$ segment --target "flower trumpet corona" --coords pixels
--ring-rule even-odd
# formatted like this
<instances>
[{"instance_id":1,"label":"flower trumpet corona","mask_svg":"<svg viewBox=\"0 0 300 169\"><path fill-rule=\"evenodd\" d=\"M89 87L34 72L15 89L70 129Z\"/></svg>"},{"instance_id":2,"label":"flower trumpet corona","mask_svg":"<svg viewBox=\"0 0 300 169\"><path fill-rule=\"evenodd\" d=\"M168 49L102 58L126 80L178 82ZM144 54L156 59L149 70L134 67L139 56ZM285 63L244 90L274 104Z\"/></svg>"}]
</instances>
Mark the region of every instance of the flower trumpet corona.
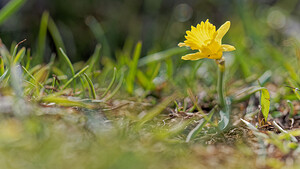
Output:
<instances>
[{"instance_id":1,"label":"flower trumpet corona","mask_svg":"<svg viewBox=\"0 0 300 169\"><path fill-rule=\"evenodd\" d=\"M200 52L184 55L186 56L182 56L183 61L184 60L198 60L204 58L214 59L219 60L222 58L223 52L231 51L235 50L235 47L230 45L224 44L222 44L222 39L225 34L226 34L230 27L230 21L225 22L217 31L215 26L209 22L207 18L206 22L202 22L195 27L191 25L191 30L186 32L187 35L185 36L186 40L185 39L184 43L179 43L178 46L181 47L185 46L190 48L193 50L197 50Z\"/></svg>"}]
</instances>

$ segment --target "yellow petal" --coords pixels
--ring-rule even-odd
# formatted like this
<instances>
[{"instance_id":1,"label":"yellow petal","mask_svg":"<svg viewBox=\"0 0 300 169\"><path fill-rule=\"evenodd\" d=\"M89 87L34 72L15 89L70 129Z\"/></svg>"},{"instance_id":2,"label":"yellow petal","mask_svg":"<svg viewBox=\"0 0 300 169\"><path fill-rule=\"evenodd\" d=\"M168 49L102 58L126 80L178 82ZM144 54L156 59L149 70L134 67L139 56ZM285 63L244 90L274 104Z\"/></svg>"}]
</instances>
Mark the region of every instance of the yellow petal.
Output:
<instances>
[{"instance_id":1,"label":"yellow petal","mask_svg":"<svg viewBox=\"0 0 300 169\"><path fill-rule=\"evenodd\" d=\"M214 38L215 38L217 34L215 26L213 25L207 20L205 23L203 21L195 27L191 26L191 31L186 31L186 35L187 33L186 37L185 35L186 41L184 41L185 45L190 47L192 50L196 50L202 48L200 47L208 45Z\"/></svg>"},{"instance_id":2,"label":"yellow petal","mask_svg":"<svg viewBox=\"0 0 300 169\"><path fill-rule=\"evenodd\" d=\"M221 44L220 44L217 42L213 40L211 43L206 46L204 46L201 48L200 49L203 53L205 52L208 56L209 55L216 54L220 49L221 48Z\"/></svg>"},{"instance_id":3,"label":"yellow petal","mask_svg":"<svg viewBox=\"0 0 300 169\"><path fill-rule=\"evenodd\" d=\"M198 53L188 54L184 56L183 55L181 59L186 60L198 60L204 58L205 58L209 57L205 54L200 52L196 52Z\"/></svg>"},{"instance_id":4,"label":"yellow petal","mask_svg":"<svg viewBox=\"0 0 300 169\"><path fill-rule=\"evenodd\" d=\"M230 27L230 21L225 22L217 31L216 40L217 41L220 43L221 43L221 41L225 34L226 34Z\"/></svg>"},{"instance_id":5,"label":"yellow petal","mask_svg":"<svg viewBox=\"0 0 300 169\"><path fill-rule=\"evenodd\" d=\"M227 52L236 50L234 46L225 44L223 44L221 45L222 51L223 51Z\"/></svg>"}]
</instances>

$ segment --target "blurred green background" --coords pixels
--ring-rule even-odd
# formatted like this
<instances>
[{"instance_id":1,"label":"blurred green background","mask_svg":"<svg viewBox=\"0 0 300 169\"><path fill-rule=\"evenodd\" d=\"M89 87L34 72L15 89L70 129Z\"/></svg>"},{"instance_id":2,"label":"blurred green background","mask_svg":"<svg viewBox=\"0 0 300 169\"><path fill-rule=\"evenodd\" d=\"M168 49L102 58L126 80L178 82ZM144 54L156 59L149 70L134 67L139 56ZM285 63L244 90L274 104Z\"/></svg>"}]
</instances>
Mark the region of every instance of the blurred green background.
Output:
<instances>
[{"instance_id":1,"label":"blurred green background","mask_svg":"<svg viewBox=\"0 0 300 169\"><path fill-rule=\"evenodd\" d=\"M109 45L110 54L114 57L116 50L123 48L125 42L129 39L135 43L139 40L143 41L142 56L170 48L175 47L177 43L184 40L185 31L189 29L191 25L195 25L204 20L209 19L217 28L227 20L232 21L232 27L224 41L236 45L244 45L248 49L261 42L256 41L267 41L272 44L279 45L286 39L286 35L293 37L299 40L300 36L300 28L299 24L300 12L300 4L298 0L281 1L277 0L235 0L231 1L215 0L108 0L40 0L28 0L20 10L6 21L0 28L0 36L6 45L15 41L28 40L24 45L33 48L36 44L41 16L44 11L49 11L50 15L56 23L63 38L67 52L72 61L87 60L92 53L97 42L95 37L87 25L90 16L94 16L98 20L101 25ZM45 56L49 58L51 53L55 48L50 36L47 41L48 45ZM0 5L1 7L9 1L7 0L1 0ZM232 34L239 35L234 38L228 38Z\"/></svg>"},{"instance_id":2,"label":"blurred green background","mask_svg":"<svg viewBox=\"0 0 300 169\"><path fill-rule=\"evenodd\" d=\"M192 94L197 95L205 112L213 111L216 103L217 66L213 60L205 59L197 61L183 61L179 58L188 50L177 47L178 42L184 41L185 30L208 18L217 28L226 21L231 21L231 28L224 38L223 43L234 45L238 50L224 54L226 61L226 96L232 98L233 121L243 118L246 113L252 113L259 104L259 98L243 90L258 86L258 81L270 91L271 104L270 113L281 116L280 103L289 100L300 100L287 85L298 88L300 84L300 21L300 0L236 0L230 1L218 0L91 0L27 0L17 12L12 15L0 25L0 36L6 47L13 49L18 41L28 40L20 45L33 49L24 59L25 48L18 50L23 52L20 63L32 73L32 77L24 73L24 79L31 81L25 85L19 84L20 75L9 72L11 66L0 64L2 80L0 84L1 104L6 106L0 118L0 166L12 166L9 168L50 168L56 165L60 168L141 168L145 165L151 168L201 168L203 162L216 163L215 157L220 158L220 162L227 158L236 168L251 167L256 161L256 151L251 158L249 145L242 146L233 153L213 153L212 148L204 149L197 143L212 144L219 141L213 126L206 127L193 144L184 144L185 137L193 126L185 127L192 121L188 120L177 123L186 117L175 117L178 121L173 120L165 109L169 103L174 102L172 109L180 111L182 104L184 111L191 111L188 116L194 113L195 107L191 100L170 94L179 91L186 93L190 88ZM75 72L81 72L84 68L86 72L86 77L91 77L91 81L82 85L78 78L73 91L83 91L74 95L79 98L103 99L105 103L99 102L99 110L86 110L85 106L88 100L70 102L62 93L54 92L58 96L47 99L47 94L53 94L53 88L40 93L37 81L63 90L75 77ZM17 110L24 111L24 107L16 105L12 100L14 92L22 91L23 85L25 95L30 101L29 108L36 114L26 120L7 113ZM39 36L41 18L44 11L48 11L53 23L46 25L47 37ZM57 53L57 46L63 44L67 55L64 60L59 56L60 62L48 62L52 53ZM56 23L64 43L54 43L53 28ZM101 54L96 53L88 63L77 62L83 60L88 60L94 51L100 51L96 44L102 44ZM243 92L247 96L242 99L234 98L235 94ZM236 140L229 142L222 133L222 141L226 144L234 144ZM44 57L44 64L34 61L36 56ZM241 132L242 137L237 140L250 139L242 129ZM81 103L82 109L73 108L75 103ZM8 0L0 0L0 6L7 4ZM92 88L96 89L97 96L92 97ZM141 56L147 59L139 59L139 48L142 48ZM45 51L36 47L44 48L43 39L46 39ZM59 75L62 82L54 83ZM30 63L30 56L34 57L30 65L22 63ZM85 63L91 67L86 71ZM120 109L126 104L129 108ZM165 118L171 120L165 124ZM161 103L152 109L156 103ZM107 125L108 131L102 125ZM188 110L188 103L192 108ZM109 122L102 122L107 118ZM102 118L101 114L108 115ZM225 150L217 147L216 150Z\"/></svg>"}]
</instances>

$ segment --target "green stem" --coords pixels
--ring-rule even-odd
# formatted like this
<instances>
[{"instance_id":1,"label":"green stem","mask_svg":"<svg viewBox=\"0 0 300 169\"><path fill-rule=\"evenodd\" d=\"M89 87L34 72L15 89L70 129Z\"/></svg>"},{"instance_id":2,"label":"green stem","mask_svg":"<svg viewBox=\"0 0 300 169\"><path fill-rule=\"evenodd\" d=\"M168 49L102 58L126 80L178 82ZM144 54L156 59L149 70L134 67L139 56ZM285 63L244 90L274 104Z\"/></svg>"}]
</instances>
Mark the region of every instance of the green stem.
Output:
<instances>
[{"instance_id":1,"label":"green stem","mask_svg":"<svg viewBox=\"0 0 300 169\"><path fill-rule=\"evenodd\" d=\"M217 84L218 88L218 97L220 106L222 110L226 110L226 104L224 94L224 82L225 66L225 60L221 59L223 60L218 61L217 63L219 68L218 73L218 80Z\"/></svg>"},{"instance_id":2,"label":"green stem","mask_svg":"<svg viewBox=\"0 0 300 169\"><path fill-rule=\"evenodd\" d=\"M225 65L225 61L223 57L222 59L218 60L216 60L217 63L219 68L218 75L218 93L219 103L221 110L219 113L220 115L220 120L218 124L219 128L222 132L224 130L228 127L230 120L230 116L229 107L226 103L226 101L224 95L224 83Z\"/></svg>"}]
</instances>

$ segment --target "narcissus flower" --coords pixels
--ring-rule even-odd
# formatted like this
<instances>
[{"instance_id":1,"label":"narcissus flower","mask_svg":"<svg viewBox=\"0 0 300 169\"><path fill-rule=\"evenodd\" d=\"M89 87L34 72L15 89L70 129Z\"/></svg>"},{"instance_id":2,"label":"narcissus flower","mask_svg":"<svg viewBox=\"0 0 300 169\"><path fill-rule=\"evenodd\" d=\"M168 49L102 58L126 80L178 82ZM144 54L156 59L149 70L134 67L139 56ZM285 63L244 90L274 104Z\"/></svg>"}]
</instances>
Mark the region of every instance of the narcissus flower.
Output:
<instances>
[{"instance_id":1,"label":"narcissus flower","mask_svg":"<svg viewBox=\"0 0 300 169\"><path fill-rule=\"evenodd\" d=\"M224 44L222 44L222 39L225 34L226 34L230 27L230 21L225 22L217 31L215 26L209 22L208 18L205 23L203 21L195 27L191 26L191 30L186 32L187 35L185 36L186 40L185 39L184 43L179 43L178 46L181 47L185 46L190 48L193 50L198 50L199 52L191 54L188 54L182 57L183 60L196 60L204 58L214 59L218 59L217 60L222 58L223 52L231 51L235 50L235 47L230 45Z\"/></svg>"}]
</instances>

